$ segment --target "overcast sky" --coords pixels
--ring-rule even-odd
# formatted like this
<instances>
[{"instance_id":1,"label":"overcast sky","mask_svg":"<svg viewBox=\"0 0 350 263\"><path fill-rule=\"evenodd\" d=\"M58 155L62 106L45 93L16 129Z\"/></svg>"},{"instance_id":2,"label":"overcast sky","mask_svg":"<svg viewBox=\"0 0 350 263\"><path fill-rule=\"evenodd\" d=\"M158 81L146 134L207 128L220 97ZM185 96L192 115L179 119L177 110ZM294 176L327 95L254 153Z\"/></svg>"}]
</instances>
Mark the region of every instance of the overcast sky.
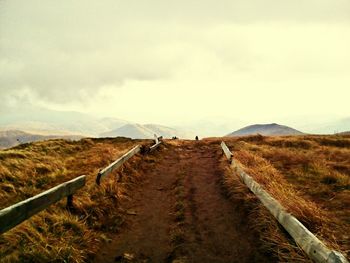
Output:
<instances>
[{"instance_id":1,"label":"overcast sky","mask_svg":"<svg viewBox=\"0 0 350 263\"><path fill-rule=\"evenodd\" d=\"M26 103L53 109L75 110L102 116L111 116L144 123L150 122L172 124L195 120L220 118L224 119L237 118L252 122L268 122L296 116L311 115L349 117L350 77L350 0L344 0L179 0L175 1L153 0L130 0L126 1L110 0L97 1L77 0L0 0L0 94L2 114L9 108Z\"/></svg>"}]
</instances>

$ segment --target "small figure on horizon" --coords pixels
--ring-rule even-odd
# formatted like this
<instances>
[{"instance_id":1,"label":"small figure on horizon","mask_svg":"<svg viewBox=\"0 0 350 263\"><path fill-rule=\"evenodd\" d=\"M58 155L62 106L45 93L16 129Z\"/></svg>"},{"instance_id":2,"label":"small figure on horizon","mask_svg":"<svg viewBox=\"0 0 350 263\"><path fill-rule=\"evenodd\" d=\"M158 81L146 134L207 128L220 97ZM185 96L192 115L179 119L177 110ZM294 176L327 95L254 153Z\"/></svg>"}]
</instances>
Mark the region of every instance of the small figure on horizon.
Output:
<instances>
[{"instance_id":1,"label":"small figure on horizon","mask_svg":"<svg viewBox=\"0 0 350 263\"><path fill-rule=\"evenodd\" d=\"M199 140L198 136L196 136L195 139L197 142Z\"/></svg>"}]
</instances>

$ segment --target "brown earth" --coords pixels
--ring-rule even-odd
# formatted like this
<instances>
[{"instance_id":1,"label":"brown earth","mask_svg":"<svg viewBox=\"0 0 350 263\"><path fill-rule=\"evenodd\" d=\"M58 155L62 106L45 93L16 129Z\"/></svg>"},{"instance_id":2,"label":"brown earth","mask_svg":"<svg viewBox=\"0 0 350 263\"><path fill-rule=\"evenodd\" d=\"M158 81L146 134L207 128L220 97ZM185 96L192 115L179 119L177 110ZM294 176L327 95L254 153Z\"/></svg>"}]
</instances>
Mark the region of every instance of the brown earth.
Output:
<instances>
[{"instance_id":1,"label":"brown earth","mask_svg":"<svg viewBox=\"0 0 350 263\"><path fill-rule=\"evenodd\" d=\"M157 155L151 169L147 169L142 183L130 190L129 198L122 200L120 205L127 215L126 224L117 235L110 236L111 240L103 245L93 262L252 262L273 262L274 260L260 253L259 248L260 244L254 232L245 223L246 215L239 206L226 197L221 185L221 175L218 167L221 154L220 146L216 143L210 143L178 141L171 141L152 154Z\"/></svg>"}]
</instances>

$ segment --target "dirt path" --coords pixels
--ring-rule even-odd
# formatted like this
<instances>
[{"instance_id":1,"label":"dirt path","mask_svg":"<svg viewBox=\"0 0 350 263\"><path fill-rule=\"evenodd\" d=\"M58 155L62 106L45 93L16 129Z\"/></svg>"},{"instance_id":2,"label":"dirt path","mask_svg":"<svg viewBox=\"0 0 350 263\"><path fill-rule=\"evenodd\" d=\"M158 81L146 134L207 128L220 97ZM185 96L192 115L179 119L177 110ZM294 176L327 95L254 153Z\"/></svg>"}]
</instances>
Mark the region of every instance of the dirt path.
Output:
<instances>
[{"instance_id":1,"label":"dirt path","mask_svg":"<svg viewBox=\"0 0 350 263\"><path fill-rule=\"evenodd\" d=\"M220 147L199 142L178 142L177 146L168 144L162 148L154 168L149 170L144 176L146 180L131 193L132 198L124 203L123 205L130 213L126 227L111 243L104 247L94 262L172 262L177 259L181 262L272 262L257 251L254 236L244 222L244 218L231 202L223 195L220 185L220 175L217 169L218 159L220 155Z\"/></svg>"}]
</instances>

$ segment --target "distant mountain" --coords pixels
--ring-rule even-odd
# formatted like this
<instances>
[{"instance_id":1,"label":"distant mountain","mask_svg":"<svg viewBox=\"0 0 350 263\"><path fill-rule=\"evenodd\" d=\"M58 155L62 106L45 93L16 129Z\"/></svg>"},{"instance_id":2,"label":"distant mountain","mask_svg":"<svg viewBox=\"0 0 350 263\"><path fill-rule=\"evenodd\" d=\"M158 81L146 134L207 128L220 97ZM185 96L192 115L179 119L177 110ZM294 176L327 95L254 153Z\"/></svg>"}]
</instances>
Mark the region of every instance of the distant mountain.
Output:
<instances>
[{"instance_id":1,"label":"distant mountain","mask_svg":"<svg viewBox=\"0 0 350 263\"><path fill-rule=\"evenodd\" d=\"M119 136L132 138L133 139L150 139L154 137L154 135L153 131L139 124L127 124L115 130L114 130L100 134L99 136L102 137L119 137Z\"/></svg>"},{"instance_id":2,"label":"distant mountain","mask_svg":"<svg viewBox=\"0 0 350 263\"><path fill-rule=\"evenodd\" d=\"M7 148L15 146L24 143L52 139L70 139L77 140L82 138L81 136L73 135L52 135L46 136L42 135L32 134L17 130L7 130L5 131L0 131L0 148Z\"/></svg>"},{"instance_id":3,"label":"distant mountain","mask_svg":"<svg viewBox=\"0 0 350 263\"><path fill-rule=\"evenodd\" d=\"M175 136L182 138L194 138L194 134L177 129L170 128L162 125L150 124L143 125L129 122L125 120L114 118L98 118L90 115L72 111L61 111L51 110L33 106L28 106L24 105L17 108L8 109L4 115L0 119L0 130L6 131L11 131L18 130L33 135L52 136L69 136L74 135L86 137L111 137L122 136L134 138L153 138L155 134L167 138Z\"/></svg>"},{"instance_id":4,"label":"distant mountain","mask_svg":"<svg viewBox=\"0 0 350 263\"><path fill-rule=\"evenodd\" d=\"M128 123L127 121L114 118L102 118L102 119L78 112L70 111L58 111L35 107L22 108L14 109L6 111L6 114L2 115L0 119L0 130L18 130L34 134L45 135L53 135L51 134L60 135L78 135L95 137L101 133L116 129Z\"/></svg>"},{"instance_id":5,"label":"distant mountain","mask_svg":"<svg viewBox=\"0 0 350 263\"><path fill-rule=\"evenodd\" d=\"M281 125L274 123L270 124L259 124L248 126L231 133L225 136L242 136L258 134L269 136L273 136L292 135L302 135L303 133L297 130L287 126Z\"/></svg>"},{"instance_id":6,"label":"distant mountain","mask_svg":"<svg viewBox=\"0 0 350 263\"><path fill-rule=\"evenodd\" d=\"M116 129L117 129L125 125L131 123L127 121L115 118L103 118L97 121L101 124L107 129L110 131Z\"/></svg>"},{"instance_id":7,"label":"distant mountain","mask_svg":"<svg viewBox=\"0 0 350 263\"><path fill-rule=\"evenodd\" d=\"M172 128L160 125L152 124L140 125L142 124L127 124L119 128L108 132L100 134L100 137L119 137L117 136L129 137L135 139L153 139L155 134L158 136L162 136L165 138L170 138L174 136L181 138L194 138L193 134L189 132L180 131Z\"/></svg>"},{"instance_id":8,"label":"distant mountain","mask_svg":"<svg viewBox=\"0 0 350 263\"><path fill-rule=\"evenodd\" d=\"M153 133L154 133L165 138L171 138L174 136L184 139L191 139L195 138L196 135L193 132L180 129L171 128L166 126L154 124L145 124L143 126L153 131Z\"/></svg>"}]
</instances>

